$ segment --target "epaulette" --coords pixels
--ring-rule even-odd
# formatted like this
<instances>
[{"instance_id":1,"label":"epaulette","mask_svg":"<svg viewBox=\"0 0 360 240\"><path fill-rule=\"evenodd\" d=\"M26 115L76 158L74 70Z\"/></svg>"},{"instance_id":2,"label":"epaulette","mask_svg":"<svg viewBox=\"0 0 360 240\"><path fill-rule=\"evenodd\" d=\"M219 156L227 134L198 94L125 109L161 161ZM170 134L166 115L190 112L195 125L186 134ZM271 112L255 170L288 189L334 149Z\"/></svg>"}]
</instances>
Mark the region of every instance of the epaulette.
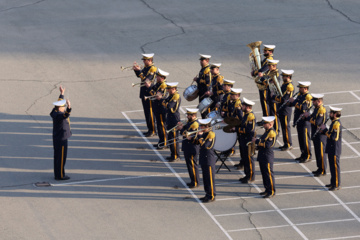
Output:
<instances>
[{"instance_id":1,"label":"epaulette","mask_svg":"<svg viewBox=\"0 0 360 240\"><path fill-rule=\"evenodd\" d=\"M220 75L219 76L217 79L217 80L222 86L223 82L224 77Z\"/></svg>"},{"instance_id":2,"label":"epaulette","mask_svg":"<svg viewBox=\"0 0 360 240\"><path fill-rule=\"evenodd\" d=\"M167 85L165 81L161 83L160 88L160 89L164 90L162 89L166 89Z\"/></svg>"},{"instance_id":3,"label":"epaulette","mask_svg":"<svg viewBox=\"0 0 360 240\"><path fill-rule=\"evenodd\" d=\"M235 103L235 108L241 108L242 104L241 105L241 100L239 99L237 99Z\"/></svg>"},{"instance_id":4,"label":"epaulette","mask_svg":"<svg viewBox=\"0 0 360 240\"><path fill-rule=\"evenodd\" d=\"M269 138L275 138L276 136L276 134L274 130L270 130L267 136Z\"/></svg>"},{"instance_id":5,"label":"epaulette","mask_svg":"<svg viewBox=\"0 0 360 240\"><path fill-rule=\"evenodd\" d=\"M321 105L318 111L319 114L325 114L326 112L326 108L322 105Z\"/></svg>"},{"instance_id":6,"label":"epaulette","mask_svg":"<svg viewBox=\"0 0 360 240\"><path fill-rule=\"evenodd\" d=\"M307 94L305 98L306 101L311 101L312 99L312 98L311 94Z\"/></svg>"},{"instance_id":7,"label":"epaulette","mask_svg":"<svg viewBox=\"0 0 360 240\"><path fill-rule=\"evenodd\" d=\"M177 93L176 93L172 96L171 101L175 101L175 103L178 99L179 101L180 95Z\"/></svg>"},{"instance_id":8,"label":"epaulette","mask_svg":"<svg viewBox=\"0 0 360 240\"><path fill-rule=\"evenodd\" d=\"M339 129L340 127L340 123L341 122L337 121L333 124L333 129Z\"/></svg>"},{"instance_id":9,"label":"epaulette","mask_svg":"<svg viewBox=\"0 0 360 240\"><path fill-rule=\"evenodd\" d=\"M255 115L251 112L252 113L249 113L247 117L247 121L251 121L255 119Z\"/></svg>"},{"instance_id":10,"label":"epaulette","mask_svg":"<svg viewBox=\"0 0 360 240\"><path fill-rule=\"evenodd\" d=\"M270 55L270 56L265 59L267 60L273 60L273 55Z\"/></svg>"},{"instance_id":11,"label":"epaulette","mask_svg":"<svg viewBox=\"0 0 360 240\"><path fill-rule=\"evenodd\" d=\"M210 72L210 68L208 67L206 67L204 71L204 75L211 73Z\"/></svg>"},{"instance_id":12,"label":"epaulette","mask_svg":"<svg viewBox=\"0 0 360 240\"><path fill-rule=\"evenodd\" d=\"M149 68L149 73L152 75L157 72L157 67L153 66L151 66L150 70Z\"/></svg>"},{"instance_id":13,"label":"epaulette","mask_svg":"<svg viewBox=\"0 0 360 240\"><path fill-rule=\"evenodd\" d=\"M287 86L286 91L289 92L290 92L294 91L294 87L292 83L289 83Z\"/></svg>"},{"instance_id":14,"label":"epaulette","mask_svg":"<svg viewBox=\"0 0 360 240\"><path fill-rule=\"evenodd\" d=\"M190 125L189 129L195 130L199 128L199 123L196 121L195 121Z\"/></svg>"},{"instance_id":15,"label":"epaulette","mask_svg":"<svg viewBox=\"0 0 360 240\"><path fill-rule=\"evenodd\" d=\"M215 133L211 131L210 131L206 138L206 140L209 139L209 140L213 140L215 137Z\"/></svg>"}]
</instances>

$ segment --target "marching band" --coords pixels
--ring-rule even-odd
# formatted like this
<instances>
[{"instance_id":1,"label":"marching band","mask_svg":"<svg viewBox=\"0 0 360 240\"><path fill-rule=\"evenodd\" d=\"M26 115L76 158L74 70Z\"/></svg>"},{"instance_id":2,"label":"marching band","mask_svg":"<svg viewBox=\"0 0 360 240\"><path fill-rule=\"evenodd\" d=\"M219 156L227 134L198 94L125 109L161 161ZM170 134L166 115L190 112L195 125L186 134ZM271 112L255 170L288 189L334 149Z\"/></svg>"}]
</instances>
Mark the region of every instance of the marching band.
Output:
<instances>
[{"instance_id":1,"label":"marching band","mask_svg":"<svg viewBox=\"0 0 360 240\"><path fill-rule=\"evenodd\" d=\"M293 115L293 127L296 127L301 155L295 160L302 164L311 161L312 154L311 147L311 139L314 147L317 169L313 171L314 177L320 177L326 175L328 157L331 176L331 183L326 186L332 191L340 189L340 164L342 129L342 125L340 121L341 108L330 107L330 112L329 116L323 104L323 94L309 94L309 87L312 82L298 81L298 92L294 93L294 86L292 80L294 70L278 70L277 66L280 60L273 60L274 45L263 45L263 54L260 54L261 41L246 45L251 49L249 56L252 77L259 91L260 102L262 111L262 121L256 123L256 117L252 110L255 103L245 98L240 99L240 95L243 89L233 87L235 82L224 78L220 73L221 63L209 63L211 56L200 54L200 61L201 69L189 87L184 91L183 95L187 101L192 101L199 97L199 105L195 108L186 108L186 122L181 122L179 113L181 98L178 92L178 82L166 82L169 73L158 68L153 65L153 54L142 54L143 69L135 61L132 68L137 77L141 79L139 86L148 131L143 134L147 138L158 134L159 142L153 146L158 150L170 148L170 156L166 158L169 162L180 161L180 138L182 138L181 149L184 155L190 181L187 185L191 189L199 186L199 164L202 170L205 197L199 199L205 203L214 201L216 196L215 185L216 142L217 138L214 129L221 124L222 132L236 134L239 145L240 155L239 164L234 165L238 169L244 168L244 176L238 180L242 183L252 183L255 179L255 150L258 151L257 160L259 164L265 191L259 194L266 199L275 196L275 181L273 168L274 158L274 147L278 134L282 131L283 145L278 148L282 151L288 151L293 149L290 124ZM266 131L259 139L256 135L256 128L259 124ZM234 152L235 143L226 150ZM328 119L332 121L330 127L325 127ZM201 115L201 119L196 118L198 111ZM282 85L278 82L281 75ZM224 127L224 122L228 124Z\"/></svg>"}]
</instances>

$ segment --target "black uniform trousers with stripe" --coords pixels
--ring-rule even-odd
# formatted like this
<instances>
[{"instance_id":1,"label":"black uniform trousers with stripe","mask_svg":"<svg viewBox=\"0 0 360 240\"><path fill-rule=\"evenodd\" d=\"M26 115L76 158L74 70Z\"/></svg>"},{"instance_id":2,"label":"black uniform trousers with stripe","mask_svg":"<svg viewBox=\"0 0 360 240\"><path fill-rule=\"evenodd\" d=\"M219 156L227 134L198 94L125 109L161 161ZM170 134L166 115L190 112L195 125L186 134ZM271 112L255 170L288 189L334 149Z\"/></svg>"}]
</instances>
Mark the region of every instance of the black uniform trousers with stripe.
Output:
<instances>
[{"instance_id":1,"label":"black uniform trousers with stripe","mask_svg":"<svg viewBox=\"0 0 360 240\"><path fill-rule=\"evenodd\" d=\"M289 114L285 115L283 115L279 114L279 118L281 126L282 133L284 146L287 147L293 146L292 145L291 128L290 124L291 118L291 111Z\"/></svg>"},{"instance_id":2,"label":"black uniform trousers with stripe","mask_svg":"<svg viewBox=\"0 0 360 240\"><path fill-rule=\"evenodd\" d=\"M148 130L149 133L154 134L156 133L155 124L155 120L152 103L150 99L145 100L143 96L142 99L142 104L145 117L146 123Z\"/></svg>"},{"instance_id":3,"label":"black uniform trousers with stripe","mask_svg":"<svg viewBox=\"0 0 360 240\"><path fill-rule=\"evenodd\" d=\"M259 90L260 102L263 114L263 116L269 116L270 110L270 105L269 107L267 98L268 92L267 94L268 90L266 89L264 90Z\"/></svg>"},{"instance_id":4,"label":"black uniform trousers with stripe","mask_svg":"<svg viewBox=\"0 0 360 240\"><path fill-rule=\"evenodd\" d=\"M211 161L210 164L206 163L200 163L202 171L205 196L210 199L214 199L216 195L215 184L215 161Z\"/></svg>"},{"instance_id":5,"label":"black uniform trousers with stripe","mask_svg":"<svg viewBox=\"0 0 360 240\"><path fill-rule=\"evenodd\" d=\"M322 174L325 174L326 172L327 167L327 163L326 159L327 155L325 152L327 140L327 136L323 134L319 134L313 139L313 143L316 160L317 168L318 168L317 171Z\"/></svg>"},{"instance_id":6,"label":"black uniform trousers with stripe","mask_svg":"<svg viewBox=\"0 0 360 240\"><path fill-rule=\"evenodd\" d=\"M239 140L240 152L241 156L241 160L244 165L244 170L245 176L249 181L255 180L255 161L253 156L249 155L249 147L246 143L251 142L252 138L246 137L246 135L242 134L240 134Z\"/></svg>"},{"instance_id":7,"label":"black uniform trousers with stripe","mask_svg":"<svg viewBox=\"0 0 360 240\"><path fill-rule=\"evenodd\" d=\"M279 118L277 114L277 110L278 106L277 103L273 102L270 97L269 95L268 100L269 98L268 104L270 108L270 111L268 116L274 116L275 118L273 127L277 135L278 135L279 131L279 126L280 126L279 122Z\"/></svg>"},{"instance_id":8,"label":"black uniform trousers with stripe","mask_svg":"<svg viewBox=\"0 0 360 240\"><path fill-rule=\"evenodd\" d=\"M189 175L191 181L190 183L195 186L198 186L199 180L198 158L199 154L199 146L191 143L189 143L187 139L183 139L182 146L186 163Z\"/></svg>"},{"instance_id":9,"label":"black uniform trousers with stripe","mask_svg":"<svg viewBox=\"0 0 360 240\"><path fill-rule=\"evenodd\" d=\"M336 187L340 187L341 180L340 175L340 155L334 155L329 153L328 155L330 172L331 172L331 177L330 182L332 186Z\"/></svg>"},{"instance_id":10,"label":"black uniform trousers with stripe","mask_svg":"<svg viewBox=\"0 0 360 240\"><path fill-rule=\"evenodd\" d=\"M179 136L179 131L177 130L175 131L171 131L168 135L168 143L170 143L170 144L171 160L174 160L180 157L179 152L179 144L178 140ZM176 126L171 126L168 126L168 130Z\"/></svg>"},{"instance_id":11,"label":"black uniform trousers with stripe","mask_svg":"<svg viewBox=\"0 0 360 240\"><path fill-rule=\"evenodd\" d=\"M301 154L301 156L300 157L306 160L311 158L312 155L311 150L311 141L310 137L311 125L309 121L300 121L296 126L298 134L298 138Z\"/></svg>"},{"instance_id":12,"label":"black uniform trousers with stripe","mask_svg":"<svg viewBox=\"0 0 360 240\"><path fill-rule=\"evenodd\" d=\"M166 110L164 110L160 107L156 106L158 107L154 108L154 112L156 121L157 131L159 139L159 143L162 143L162 146L167 146L167 142L166 123Z\"/></svg>"},{"instance_id":13,"label":"black uniform trousers with stripe","mask_svg":"<svg viewBox=\"0 0 360 240\"><path fill-rule=\"evenodd\" d=\"M66 140L57 140L53 139L54 157L54 171L55 179L62 179L65 175L65 167L67 155L68 142L67 138Z\"/></svg>"}]
</instances>

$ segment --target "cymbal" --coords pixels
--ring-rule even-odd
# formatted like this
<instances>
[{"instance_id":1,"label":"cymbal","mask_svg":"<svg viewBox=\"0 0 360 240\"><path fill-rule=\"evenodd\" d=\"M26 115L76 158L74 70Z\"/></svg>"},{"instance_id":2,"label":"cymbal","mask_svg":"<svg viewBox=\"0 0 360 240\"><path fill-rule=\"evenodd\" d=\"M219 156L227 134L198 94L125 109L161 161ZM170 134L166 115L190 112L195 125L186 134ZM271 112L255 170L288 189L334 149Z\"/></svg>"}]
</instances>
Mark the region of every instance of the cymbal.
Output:
<instances>
[{"instance_id":1,"label":"cymbal","mask_svg":"<svg viewBox=\"0 0 360 240\"><path fill-rule=\"evenodd\" d=\"M223 126L223 131L227 133L233 133L232 129L235 127L232 125L228 125L224 127Z\"/></svg>"},{"instance_id":2,"label":"cymbal","mask_svg":"<svg viewBox=\"0 0 360 240\"><path fill-rule=\"evenodd\" d=\"M239 126L241 123L242 122L238 119L234 117L226 117L224 120L224 122L230 125L235 126Z\"/></svg>"}]
</instances>

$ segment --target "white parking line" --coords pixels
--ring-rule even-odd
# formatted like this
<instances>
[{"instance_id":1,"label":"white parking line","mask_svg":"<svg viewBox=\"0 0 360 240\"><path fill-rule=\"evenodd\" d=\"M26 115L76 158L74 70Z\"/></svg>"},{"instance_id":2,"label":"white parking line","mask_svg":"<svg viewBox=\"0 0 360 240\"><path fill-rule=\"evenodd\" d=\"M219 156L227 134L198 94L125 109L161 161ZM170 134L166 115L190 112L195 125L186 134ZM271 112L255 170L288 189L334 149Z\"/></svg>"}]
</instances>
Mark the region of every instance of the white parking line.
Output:
<instances>
[{"instance_id":1,"label":"white parking line","mask_svg":"<svg viewBox=\"0 0 360 240\"><path fill-rule=\"evenodd\" d=\"M346 239L351 239L360 238L360 235L356 235L358 236L345 236L334 238L319 239L316 240L331 240Z\"/></svg>"},{"instance_id":2,"label":"white parking line","mask_svg":"<svg viewBox=\"0 0 360 240\"><path fill-rule=\"evenodd\" d=\"M360 97L356 95L353 91L350 91L350 92L353 96L359 100L360 100Z\"/></svg>"}]
</instances>

